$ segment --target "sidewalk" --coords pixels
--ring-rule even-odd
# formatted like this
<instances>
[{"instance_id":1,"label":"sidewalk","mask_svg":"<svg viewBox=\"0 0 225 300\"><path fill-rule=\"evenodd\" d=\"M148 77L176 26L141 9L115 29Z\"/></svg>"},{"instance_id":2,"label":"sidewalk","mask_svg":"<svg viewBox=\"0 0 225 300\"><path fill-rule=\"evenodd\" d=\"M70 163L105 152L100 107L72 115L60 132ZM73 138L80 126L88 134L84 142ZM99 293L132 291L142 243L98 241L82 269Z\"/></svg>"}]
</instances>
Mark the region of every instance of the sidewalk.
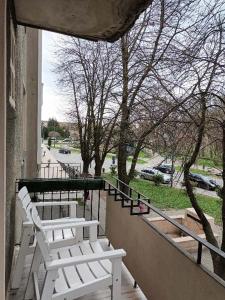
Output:
<instances>
[{"instance_id":1,"label":"sidewalk","mask_svg":"<svg viewBox=\"0 0 225 300\"><path fill-rule=\"evenodd\" d=\"M42 163L58 163L58 161L56 159L51 153L48 149L46 145L42 144Z\"/></svg>"},{"instance_id":2,"label":"sidewalk","mask_svg":"<svg viewBox=\"0 0 225 300\"><path fill-rule=\"evenodd\" d=\"M62 176L62 174L66 176L66 174L62 168L62 167L44 144L42 146L42 163L40 173L40 177L43 178L61 178ZM49 165L50 163L50 167Z\"/></svg>"}]
</instances>

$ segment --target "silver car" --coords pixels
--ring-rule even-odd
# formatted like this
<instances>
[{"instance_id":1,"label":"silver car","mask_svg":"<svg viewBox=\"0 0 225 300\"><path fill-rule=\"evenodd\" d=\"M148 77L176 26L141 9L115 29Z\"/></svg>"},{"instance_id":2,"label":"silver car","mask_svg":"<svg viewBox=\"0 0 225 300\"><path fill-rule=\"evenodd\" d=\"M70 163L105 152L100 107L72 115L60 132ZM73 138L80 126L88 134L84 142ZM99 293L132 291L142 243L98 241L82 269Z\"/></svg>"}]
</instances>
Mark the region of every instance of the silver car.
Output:
<instances>
[{"instance_id":1,"label":"silver car","mask_svg":"<svg viewBox=\"0 0 225 300\"><path fill-rule=\"evenodd\" d=\"M154 176L157 175L161 175L163 180L163 183L167 184L171 182L171 175L165 174L153 168L146 168L142 170L141 170L140 174L140 178L151 180L153 180Z\"/></svg>"}]
</instances>

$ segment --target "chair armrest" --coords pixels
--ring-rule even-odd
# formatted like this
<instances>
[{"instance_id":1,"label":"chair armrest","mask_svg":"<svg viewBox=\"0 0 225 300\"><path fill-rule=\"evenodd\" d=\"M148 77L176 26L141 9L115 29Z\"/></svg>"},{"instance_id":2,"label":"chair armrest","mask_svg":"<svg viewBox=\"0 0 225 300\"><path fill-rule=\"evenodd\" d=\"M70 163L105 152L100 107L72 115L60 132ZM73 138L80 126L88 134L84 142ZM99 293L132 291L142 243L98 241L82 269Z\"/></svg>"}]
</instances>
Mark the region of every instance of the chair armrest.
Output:
<instances>
[{"instance_id":1,"label":"chair armrest","mask_svg":"<svg viewBox=\"0 0 225 300\"><path fill-rule=\"evenodd\" d=\"M50 202L36 202L38 203L33 202L32 204L37 207L38 207L45 206L43 207L52 206L67 206L65 205L71 206L79 204L75 201L52 201Z\"/></svg>"},{"instance_id":2,"label":"chair armrest","mask_svg":"<svg viewBox=\"0 0 225 300\"><path fill-rule=\"evenodd\" d=\"M33 227L34 223L33 225L33 222L29 221L25 221L24 223L23 221L23 227Z\"/></svg>"},{"instance_id":3,"label":"chair armrest","mask_svg":"<svg viewBox=\"0 0 225 300\"><path fill-rule=\"evenodd\" d=\"M57 269L69 266L92 262L107 259L112 260L119 259L125 256L126 252L122 249L117 249L119 250L104 251L106 252L100 253L87 255L83 255L69 258L53 260L52 262L46 263L46 268L48 271Z\"/></svg>"},{"instance_id":4,"label":"chair armrest","mask_svg":"<svg viewBox=\"0 0 225 300\"><path fill-rule=\"evenodd\" d=\"M86 220L83 218L60 218L62 219L46 220L41 221L41 225L44 226L54 225L58 225L68 223L66 224L71 223L79 222L83 222Z\"/></svg>"},{"instance_id":5,"label":"chair armrest","mask_svg":"<svg viewBox=\"0 0 225 300\"><path fill-rule=\"evenodd\" d=\"M81 222L67 223L62 224L47 226L43 226L42 229L43 231L56 230L65 229L76 228L91 227L99 225L99 222L97 221L85 221Z\"/></svg>"}]
</instances>

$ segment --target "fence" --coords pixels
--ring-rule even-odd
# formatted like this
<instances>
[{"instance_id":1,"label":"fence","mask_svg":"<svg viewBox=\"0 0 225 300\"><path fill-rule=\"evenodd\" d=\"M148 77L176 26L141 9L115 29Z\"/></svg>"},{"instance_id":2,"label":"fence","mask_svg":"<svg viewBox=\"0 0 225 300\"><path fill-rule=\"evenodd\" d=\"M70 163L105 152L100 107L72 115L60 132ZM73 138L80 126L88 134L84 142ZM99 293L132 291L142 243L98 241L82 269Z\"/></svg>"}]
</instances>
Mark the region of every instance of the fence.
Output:
<instances>
[{"instance_id":1,"label":"fence","mask_svg":"<svg viewBox=\"0 0 225 300\"><path fill-rule=\"evenodd\" d=\"M78 202L77 217L83 217L87 220L99 220L100 224L98 231L98 236L105 236L106 216L107 216L106 207L107 198L121 204L122 209L127 208L131 216L140 216L143 222L152 228L152 224L149 223L146 217L151 216L151 212L153 212L164 219L175 227L184 235L192 238L197 244L196 263L201 266L202 262L203 249L207 249L211 253L225 260L225 253L197 235L186 227L176 221L152 205L150 200L140 193L136 191L126 184L115 178L115 185L112 184L99 177L93 178L59 179L34 179L28 180L24 179L17 181L17 192L22 186L26 185L32 197L33 201L61 201L65 200ZM40 213L43 219L51 219L68 216L69 211L67 207L61 206L57 209L51 207L45 208L40 211ZM126 190L126 194L120 190Z\"/></svg>"},{"instance_id":2,"label":"fence","mask_svg":"<svg viewBox=\"0 0 225 300\"><path fill-rule=\"evenodd\" d=\"M57 163L42 163L41 166L39 174L39 177L42 178L46 179L53 178L62 178L60 179L67 178L76 178L80 176L81 172L81 164L79 163L65 163L59 162Z\"/></svg>"},{"instance_id":3,"label":"fence","mask_svg":"<svg viewBox=\"0 0 225 300\"><path fill-rule=\"evenodd\" d=\"M77 217L81 217L87 220L97 220L101 223L98 228L98 236L105 236L105 218L106 202L104 189L105 181L101 178L93 178L60 179L27 179L22 179L17 181L16 191L19 191L23 186L27 187L33 201L35 202L39 201L43 202L58 201L77 201ZM39 208L39 213L42 219L54 219L69 216L69 207L61 205L56 207L51 206L42 208ZM88 237L86 233L84 237Z\"/></svg>"}]
</instances>

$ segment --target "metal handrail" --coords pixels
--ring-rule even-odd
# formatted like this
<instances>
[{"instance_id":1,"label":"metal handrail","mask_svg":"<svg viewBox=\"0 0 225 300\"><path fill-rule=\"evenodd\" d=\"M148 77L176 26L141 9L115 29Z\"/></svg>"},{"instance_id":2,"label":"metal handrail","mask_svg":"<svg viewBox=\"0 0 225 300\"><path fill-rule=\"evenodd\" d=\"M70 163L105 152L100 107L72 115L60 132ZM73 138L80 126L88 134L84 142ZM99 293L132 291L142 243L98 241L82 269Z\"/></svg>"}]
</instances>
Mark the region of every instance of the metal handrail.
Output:
<instances>
[{"instance_id":1,"label":"metal handrail","mask_svg":"<svg viewBox=\"0 0 225 300\"><path fill-rule=\"evenodd\" d=\"M127 200L132 201L139 201L142 203L151 210L152 210L162 217L170 223L182 231L182 232L191 237L199 243L199 247L198 251L197 262L199 265L201 262L202 249L202 245L204 246L211 251L225 259L225 252L206 241L187 228L168 216L160 210L148 202L146 197L142 195L144 199L132 199L131 197L119 190L119 188L108 182L109 186L113 187L116 191L124 196ZM132 190L138 194L140 194L125 183L124 184L124 185L128 187ZM114 178L119 182L123 184L122 181L117 178ZM143 219L150 227L150 224L143 218Z\"/></svg>"},{"instance_id":2,"label":"metal handrail","mask_svg":"<svg viewBox=\"0 0 225 300\"><path fill-rule=\"evenodd\" d=\"M50 165L48 164L53 165L58 165L62 162L53 162L55 163L49 162L50 163L47 162L45 163L41 163L41 165ZM73 163L67 162L63 164L68 165L75 165L79 166L82 164L80 163Z\"/></svg>"},{"instance_id":3,"label":"metal handrail","mask_svg":"<svg viewBox=\"0 0 225 300\"><path fill-rule=\"evenodd\" d=\"M121 183L125 186L129 188L131 190L135 192L141 196L145 199L147 199L144 195L139 192L136 191L127 184L120 180L119 178L114 177L112 178L116 179L116 181Z\"/></svg>"}]
</instances>

